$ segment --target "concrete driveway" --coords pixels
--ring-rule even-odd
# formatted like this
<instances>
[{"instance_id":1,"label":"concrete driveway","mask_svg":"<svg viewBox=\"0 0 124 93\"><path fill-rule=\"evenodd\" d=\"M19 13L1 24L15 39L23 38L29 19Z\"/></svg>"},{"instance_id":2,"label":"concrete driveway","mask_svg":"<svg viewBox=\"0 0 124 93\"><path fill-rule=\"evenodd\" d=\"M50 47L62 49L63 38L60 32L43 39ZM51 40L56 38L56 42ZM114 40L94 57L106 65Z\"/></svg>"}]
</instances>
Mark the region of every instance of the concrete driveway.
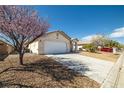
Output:
<instances>
[{"instance_id":1,"label":"concrete driveway","mask_svg":"<svg viewBox=\"0 0 124 93\"><path fill-rule=\"evenodd\" d=\"M85 56L84 56L77 54L59 54L57 55L48 55L46 56L52 57L56 60L64 65L69 67L70 68L75 70L79 72L83 75L85 75L94 80L98 82L98 83L102 83L106 77L110 70L114 64L113 62L102 60L98 59Z\"/></svg>"}]
</instances>

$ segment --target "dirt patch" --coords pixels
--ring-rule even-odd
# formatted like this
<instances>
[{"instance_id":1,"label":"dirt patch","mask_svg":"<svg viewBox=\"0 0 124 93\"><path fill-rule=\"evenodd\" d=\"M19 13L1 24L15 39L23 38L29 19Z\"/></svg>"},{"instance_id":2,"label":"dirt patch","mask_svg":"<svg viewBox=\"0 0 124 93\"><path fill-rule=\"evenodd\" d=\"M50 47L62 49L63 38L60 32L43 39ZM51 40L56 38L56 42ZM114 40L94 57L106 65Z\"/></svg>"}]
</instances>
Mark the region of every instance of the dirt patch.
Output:
<instances>
[{"instance_id":1,"label":"dirt patch","mask_svg":"<svg viewBox=\"0 0 124 93\"><path fill-rule=\"evenodd\" d=\"M104 60L111 61L112 62L116 62L120 55L118 54L116 54L116 55L112 53L102 52L93 53L89 52L80 52L81 55L86 56L92 57Z\"/></svg>"},{"instance_id":2,"label":"dirt patch","mask_svg":"<svg viewBox=\"0 0 124 93\"><path fill-rule=\"evenodd\" d=\"M18 65L18 56L12 55L14 56L9 56L5 61L1 61L0 64L0 87L17 87L42 88L61 88L66 87L64 88L70 87L75 88L92 87L100 87L100 84L93 80L85 76L80 75L79 73L74 71L75 70L69 69L70 68L64 66L58 62L57 63L54 59L46 57L47 56L37 55L25 55L24 61L25 63L25 65L23 66Z\"/></svg>"}]
</instances>

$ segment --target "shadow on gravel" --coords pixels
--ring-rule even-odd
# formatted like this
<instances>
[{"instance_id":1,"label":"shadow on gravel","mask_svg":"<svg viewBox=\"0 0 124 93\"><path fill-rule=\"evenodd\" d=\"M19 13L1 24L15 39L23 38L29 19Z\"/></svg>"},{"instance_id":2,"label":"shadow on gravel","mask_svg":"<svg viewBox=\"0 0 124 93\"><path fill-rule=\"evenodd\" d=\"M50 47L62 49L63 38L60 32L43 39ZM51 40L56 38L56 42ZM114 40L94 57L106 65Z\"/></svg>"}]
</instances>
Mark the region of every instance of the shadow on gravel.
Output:
<instances>
[{"instance_id":1,"label":"shadow on gravel","mask_svg":"<svg viewBox=\"0 0 124 93\"><path fill-rule=\"evenodd\" d=\"M76 77L82 77L82 75L76 70L74 70L67 67L69 66L66 66L63 64L59 62L53 61L55 60L44 61L38 60L38 61L30 63L27 63L23 66L15 67L11 67L6 69L1 72L0 71L0 75L1 75L6 72L11 71L23 71L35 73L41 75L43 75L44 72L44 76L46 73L51 76L52 80L58 81L58 82L62 80L67 80L65 81L73 82L73 79ZM10 81L0 81L0 87L4 87L9 86L14 87L12 86L17 87L32 87L34 86L29 86L15 83L13 83L13 80L8 80ZM89 71L89 68L86 66L82 64L76 64L76 62L70 62L72 61L68 62L67 61L68 65L75 66L80 66L80 69L78 70L82 70L83 73L85 73L85 71ZM85 77L84 75L83 77Z\"/></svg>"},{"instance_id":2,"label":"shadow on gravel","mask_svg":"<svg viewBox=\"0 0 124 93\"><path fill-rule=\"evenodd\" d=\"M2 81L1 83L0 81L0 88L10 88L8 87L15 88L33 88L33 86L21 85L23 84L10 83L6 81ZM11 79L11 81L12 81L12 80Z\"/></svg>"},{"instance_id":3,"label":"shadow on gravel","mask_svg":"<svg viewBox=\"0 0 124 93\"><path fill-rule=\"evenodd\" d=\"M33 72L39 74L43 74L39 72L43 72L46 73L50 75L51 75L52 79L58 81L62 80L66 80L70 81L74 79L74 77L82 75L80 73L72 69L68 68L68 67L63 65L63 64L60 63L55 61L56 62L52 61L54 62L42 62L38 61L33 63L27 64L24 65L26 66L19 68L14 68L11 70L22 71L26 71ZM86 67L82 65L82 70L86 71L88 71L90 70ZM85 70L84 69L85 67Z\"/></svg>"},{"instance_id":4,"label":"shadow on gravel","mask_svg":"<svg viewBox=\"0 0 124 93\"><path fill-rule=\"evenodd\" d=\"M8 54L0 54L0 61L4 61L5 58L8 57Z\"/></svg>"}]
</instances>

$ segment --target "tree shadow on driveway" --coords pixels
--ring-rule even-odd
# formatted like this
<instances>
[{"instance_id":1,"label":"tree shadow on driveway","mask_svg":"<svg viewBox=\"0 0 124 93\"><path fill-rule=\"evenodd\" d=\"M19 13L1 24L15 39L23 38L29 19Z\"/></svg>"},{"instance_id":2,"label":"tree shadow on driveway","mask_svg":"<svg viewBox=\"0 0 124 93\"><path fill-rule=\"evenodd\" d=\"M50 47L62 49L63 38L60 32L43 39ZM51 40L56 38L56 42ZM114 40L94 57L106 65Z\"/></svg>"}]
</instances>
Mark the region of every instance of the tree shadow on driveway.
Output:
<instances>
[{"instance_id":1,"label":"tree shadow on driveway","mask_svg":"<svg viewBox=\"0 0 124 93\"><path fill-rule=\"evenodd\" d=\"M82 74L83 76L87 71L91 71L89 67L85 64L82 62L75 60L73 60L69 58L62 57L59 57L55 58L56 60L64 66L65 66L73 70L78 73Z\"/></svg>"}]
</instances>

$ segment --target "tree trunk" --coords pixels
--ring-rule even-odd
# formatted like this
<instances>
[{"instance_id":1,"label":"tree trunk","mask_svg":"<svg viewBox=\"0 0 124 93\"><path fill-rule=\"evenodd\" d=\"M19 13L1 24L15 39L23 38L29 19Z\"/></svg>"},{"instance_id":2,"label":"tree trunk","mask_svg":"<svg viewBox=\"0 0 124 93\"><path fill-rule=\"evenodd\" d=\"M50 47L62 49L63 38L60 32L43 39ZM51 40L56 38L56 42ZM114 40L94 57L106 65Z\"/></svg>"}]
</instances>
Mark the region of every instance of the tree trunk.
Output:
<instances>
[{"instance_id":1,"label":"tree trunk","mask_svg":"<svg viewBox=\"0 0 124 93\"><path fill-rule=\"evenodd\" d=\"M23 60L24 53L23 55L23 53L19 53L19 61L20 65L24 65Z\"/></svg>"}]
</instances>

